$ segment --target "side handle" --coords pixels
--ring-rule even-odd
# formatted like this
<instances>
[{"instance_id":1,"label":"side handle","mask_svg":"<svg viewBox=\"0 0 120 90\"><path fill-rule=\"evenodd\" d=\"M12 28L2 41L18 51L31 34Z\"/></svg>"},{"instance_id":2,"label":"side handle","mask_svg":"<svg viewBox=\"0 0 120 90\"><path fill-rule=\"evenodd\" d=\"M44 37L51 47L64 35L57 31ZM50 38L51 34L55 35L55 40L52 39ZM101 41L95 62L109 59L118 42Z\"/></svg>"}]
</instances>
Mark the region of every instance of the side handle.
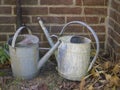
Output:
<instances>
[{"instance_id":1,"label":"side handle","mask_svg":"<svg viewBox=\"0 0 120 90\"><path fill-rule=\"evenodd\" d=\"M15 47L15 43L18 36L21 31L26 28L29 34L32 34L31 30L27 27L26 26L22 26L19 28L18 29L14 35L13 37L12 44L13 49Z\"/></svg>"}]
</instances>

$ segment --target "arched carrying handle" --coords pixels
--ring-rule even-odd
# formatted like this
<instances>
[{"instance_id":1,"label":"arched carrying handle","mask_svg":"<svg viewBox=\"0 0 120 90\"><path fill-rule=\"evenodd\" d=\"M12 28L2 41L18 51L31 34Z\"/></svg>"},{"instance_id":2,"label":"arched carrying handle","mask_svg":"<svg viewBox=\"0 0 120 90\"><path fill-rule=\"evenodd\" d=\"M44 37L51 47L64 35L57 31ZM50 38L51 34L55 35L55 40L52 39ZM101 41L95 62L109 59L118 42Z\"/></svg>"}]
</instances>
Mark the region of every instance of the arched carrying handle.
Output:
<instances>
[{"instance_id":1,"label":"arched carrying handle","mask_svg":"<svg viewBox=\"0 0 120 90\"><path fill-rule=\"evenodd\" d=\"M13 49L15 47L15 43L17 38L19 34L23 29L27 29L28 33L31 34L32 34L31 30L27 27L25 26L21 26L20 29L19 27L13 37L12 44Z\"/></svg>"},{"instance_id":2,"label":"arched carrying handle","mask_svg":"<svg viewBox=\"0 0 120 90\"><path fill-rule=\"evenodd\" d=\"M89 29L90 31L93 35L95 39L96 43L96 48L97 46L96 51L96 53L93 59L88 68L88 71L90 71L93 65L97 58L99 51L99 46L100 48L99 44L99 40L98 37L92 28L85 23L80 21L72 21L70 22L65 25L64 26L61 31L59 35L61 36L63 33L66 27L71 24L79 24L84 26L87 27L88 31Z\"/></svg>"}]
</instances>

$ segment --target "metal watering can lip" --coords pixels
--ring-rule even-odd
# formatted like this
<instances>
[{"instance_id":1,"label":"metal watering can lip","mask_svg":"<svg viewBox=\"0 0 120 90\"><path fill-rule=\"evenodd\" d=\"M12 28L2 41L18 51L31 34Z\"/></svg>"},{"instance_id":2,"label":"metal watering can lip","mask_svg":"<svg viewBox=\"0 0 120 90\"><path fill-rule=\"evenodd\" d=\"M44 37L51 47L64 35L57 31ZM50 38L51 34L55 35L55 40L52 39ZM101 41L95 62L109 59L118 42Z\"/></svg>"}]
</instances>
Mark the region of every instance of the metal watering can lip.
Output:
<instances>
[{"instance_id":1,"label":"metal watering can lip","mask_svg":"<svg viewBox=\"0 0 120 90\"><path fill-rule=\"evenodd\" d=\"M16 48L20 48L23 47L22 48L26 47L30 47L35 45L39 43L39 41L38 37L34 36L36 35L31 35L26 34L22 35L19 35L16 40L15 45L16 46L14 48L18 47ZM21 42L22 40L28 37L31 37L34 41L35 42L30 42L26 45L23 44L22 46ZM11 39L10 37L7 43L8 43L8 45L12 46L12 42L13 38L12 36Z\"/></svg>"},{"instance_id":2,"label":"metal watering can lip","mask_svg":"<svg viewBox=\"0 0 120 90\"><path fill-rule=\"evenodd\" d=\"M63 36L58 39L62 41L60 42L62 42L70 44L77 44L75 45L82 44L87 44L91 43L91 40L90 39L83 36L74 35L72 36L73 35L69 35L67 36Z\"/></svg>"}]
</instances>

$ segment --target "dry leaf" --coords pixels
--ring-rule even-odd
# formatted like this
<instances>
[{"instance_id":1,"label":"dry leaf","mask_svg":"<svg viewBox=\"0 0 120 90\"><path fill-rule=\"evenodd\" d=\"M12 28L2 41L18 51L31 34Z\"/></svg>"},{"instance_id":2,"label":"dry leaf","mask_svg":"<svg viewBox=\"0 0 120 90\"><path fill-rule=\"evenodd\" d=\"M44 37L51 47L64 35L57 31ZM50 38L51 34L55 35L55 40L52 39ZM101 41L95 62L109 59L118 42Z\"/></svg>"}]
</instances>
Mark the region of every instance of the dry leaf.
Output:
<instances>
[{"instance_id":1,"label":"dry leaf","mask_svg":"<svg viewBox=\"0 0 120 90\"><path fill-rule=\"evenodd\" d=\"M116 90L116 86L113 86L112 90Z\"/></svg>"},{"instance_id":2,"label":"dry leaf","mask_svg":"<svg viewBox=\"0 0 120 90\"><path fill-rule=\"evenodd\" d=\"M93 84L92 86L91 84L88 88L88 90L94 90Z\"/></svg>"},{"instance_id":3,"label":"dry leaf","mask_svg":"<svg viewBox=\"0 0 120 90\"><path fill-rule=\"evenodd\" d=\"M109 61L105 62L103 65L103 69L107 69L111 67L112 63Z\"/></svg>"},{"instance_id":4,"label":"dry leaf","mask_svg":"<svg viewBox=\"0 0 120 90\"><path fill-rule=\"evenodd\" d=\"M99 72L96 71L96 68L94 68L91 70L91 74L95 77L99 77Z\"/></svg>"},{"instance_id":5,"label":"dry leaf","mask_svg":"<svg viewBox=\"0 0 120 90\"><path fill-rule=\"evenodd\" d=\"M114 74L118 74L116 73L120 72L120 66L117 64L116 64L113 69L114 70L112 70Z\"/></svg>"},{"instance_id":6,"label":"dry leaf","mask_svg":"<svg viewBox=\"0 0 120 90\"><path fill-rule=\"evenodd\" d=\"M110 83L111 83L116 86L120 86L120 80L118 76L115 75L111 77Z\"/></svg>"},{"instance_id":7,"label":"dry leaf","mask_svg":"<svg viewBox=\"0 0 120 90\"><path fill-rule=\"evenodd\" d=\"M106 80L109 81L111 80L111 75L109 74L105 74Z\"/></svg>"},{"instance_id":8,"label":"dry leaf","mask_svg":"<svg viewBox=\"0 0 120 90\"><path fill-rule=\"evenodd\" d=\"M83 90L85 85L85 80L84 77L81 81L80 86L80 90Z\"/></svg>"}]
</instances>

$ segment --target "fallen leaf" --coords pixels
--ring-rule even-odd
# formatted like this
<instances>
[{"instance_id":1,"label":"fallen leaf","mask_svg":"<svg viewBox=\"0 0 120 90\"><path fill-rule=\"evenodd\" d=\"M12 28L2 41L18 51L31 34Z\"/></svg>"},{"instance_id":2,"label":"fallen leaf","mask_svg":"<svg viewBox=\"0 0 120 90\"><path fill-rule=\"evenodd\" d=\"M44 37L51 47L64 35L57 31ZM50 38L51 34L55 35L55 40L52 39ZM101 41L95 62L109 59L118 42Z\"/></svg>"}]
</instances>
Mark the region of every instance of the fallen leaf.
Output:
<instances>
[{"instance_id":1,"label":"fallen leaf","mask_svg":"<svg viewBox=\"0 0 120 90\"><path fill-rule=\"evenodd\" d=\"M91 84L88 88L88 90L94 90L93 84L92 86Z\"/></svg>"},{"instance_id":2,"label":"fallen leaf","mask_svg":"<svg viewBox=\"0 0 120 90\"><path fill-rule=\"evenodd\" d=\"M116 73L120 72L120 66L117 64L116 64L113 69L114 70L112 70L114 74L118 74Z\"/></svg>"},{"instance_id":3,"label":"fallen leaf","mask_svg":"<svg viewBox=\"0 0 120 90\"><path fill-rule=\"evenodd\" d=\"M103 69L107 69L111 67L112 65L113 64L109 61L105 62L103 65Z\"/></svg>"},{"instance_id":4,"label":"fallen leaf","mask_svg":"<svg viewBox=\"0 0 120 90\"><path fill-rule=\"evenodd\" d=\"M111 77L110 82L111 83L116 86L120 86L120 80L118 76L115 75Z\"/></svg>"},{"instance_id":5,"label":"fallen leaf","mask_svg":"<svg viewBox=\"0 0 120 90\"><path fill-rule=\"evenodd\" d=\"M112 90L116 90L116 86L113 86Z\"/></svg>"},{"instance_id":6,"label":"fallen leaf","mask_svg":"<svg viewBox=\"0 0 120 90\"><path fill-rule=\"evenodd\" d=\"M99 72L97 72L95 67L91 70L91 74L95 77L99 77Z\"/></svg>"},{"instance_id":7,"label":"fallen leaf","mask_svg":"<svg viewBox=\"0 0 120 90\"><path fill-rule=\"evenodd\" d=\"M105 74L106 80L109 81L111 80L111 75L109 74Z\"/></svg>"}]
</instances>

